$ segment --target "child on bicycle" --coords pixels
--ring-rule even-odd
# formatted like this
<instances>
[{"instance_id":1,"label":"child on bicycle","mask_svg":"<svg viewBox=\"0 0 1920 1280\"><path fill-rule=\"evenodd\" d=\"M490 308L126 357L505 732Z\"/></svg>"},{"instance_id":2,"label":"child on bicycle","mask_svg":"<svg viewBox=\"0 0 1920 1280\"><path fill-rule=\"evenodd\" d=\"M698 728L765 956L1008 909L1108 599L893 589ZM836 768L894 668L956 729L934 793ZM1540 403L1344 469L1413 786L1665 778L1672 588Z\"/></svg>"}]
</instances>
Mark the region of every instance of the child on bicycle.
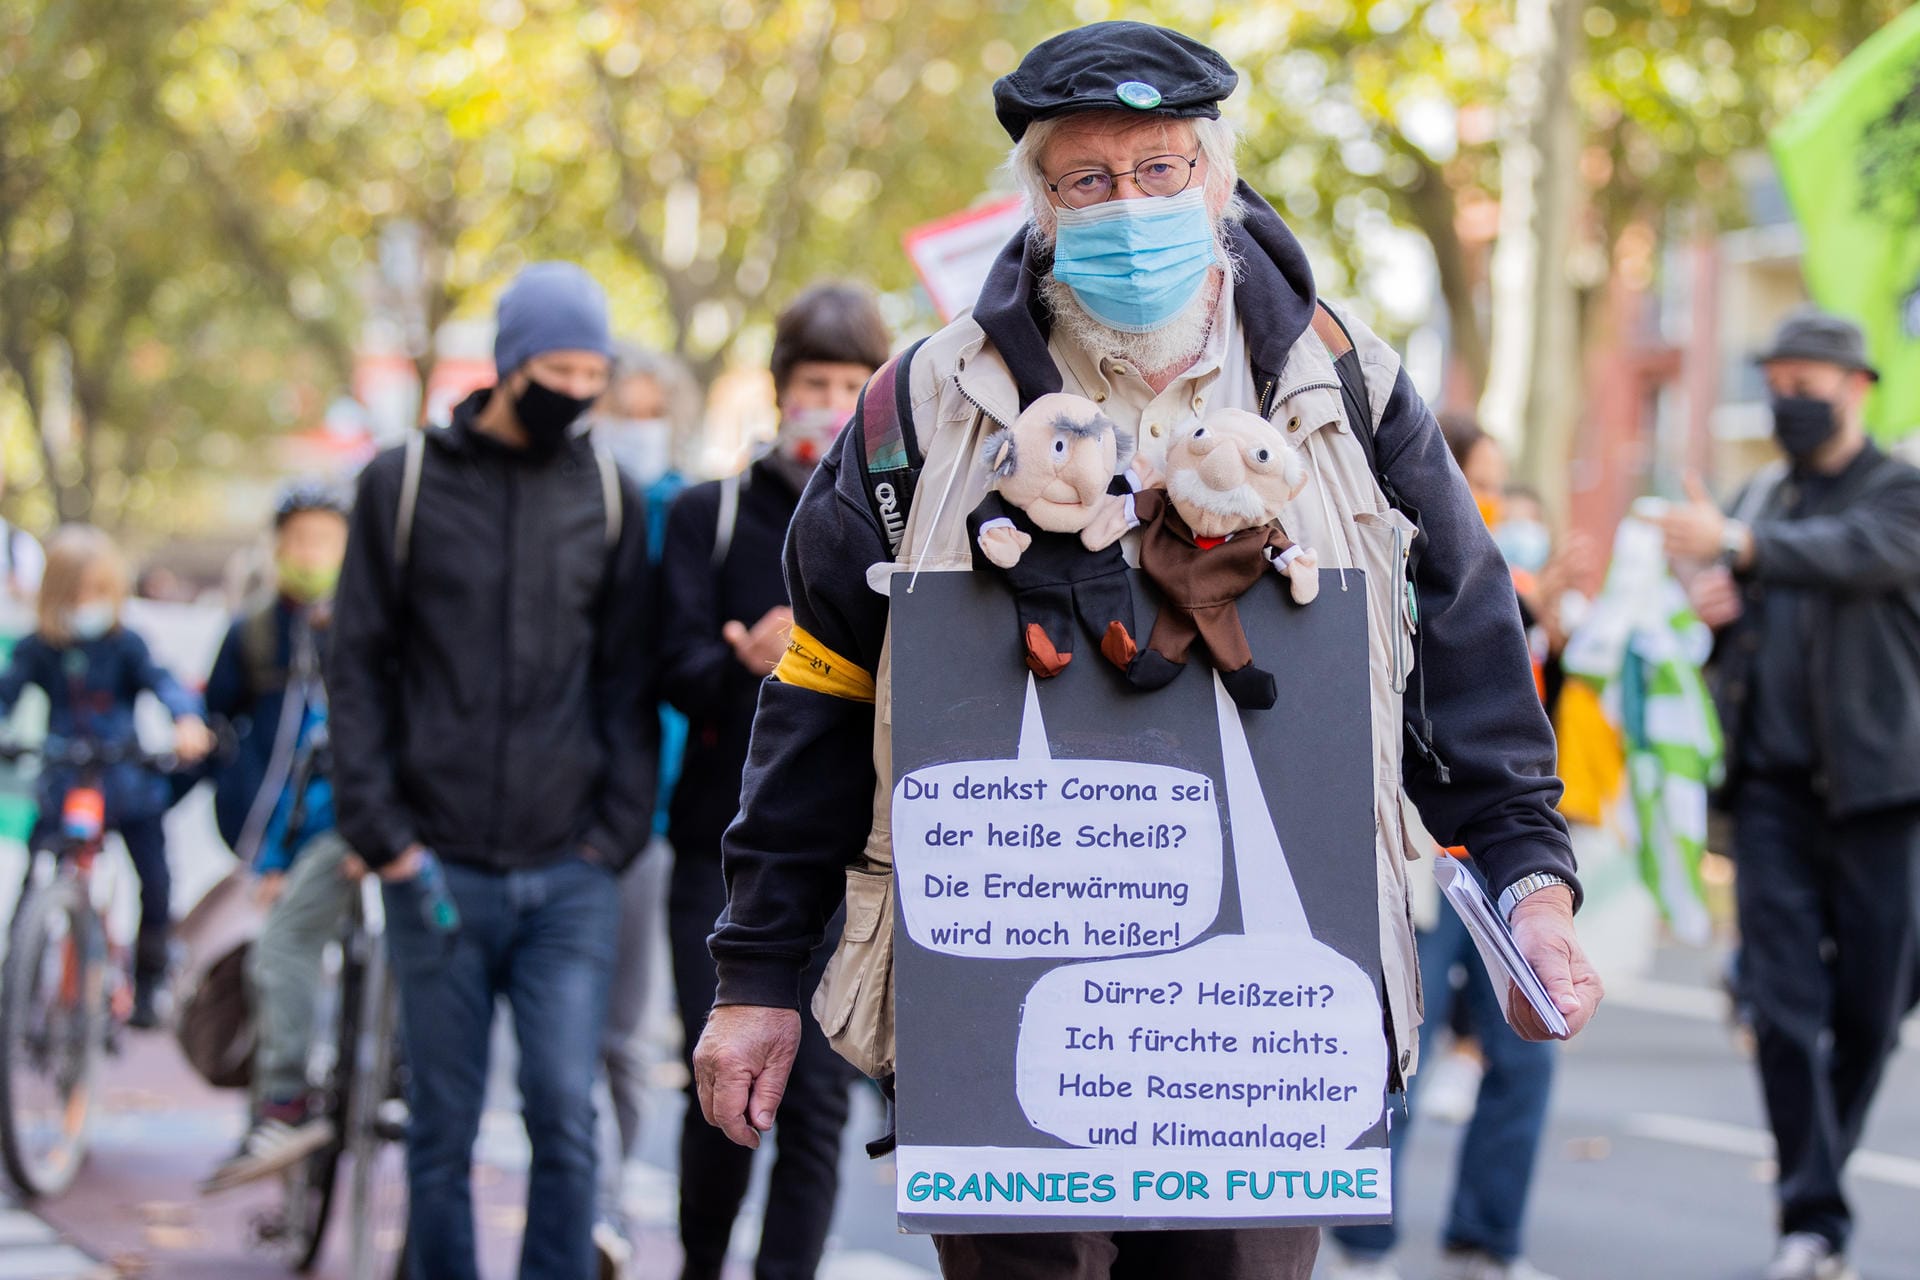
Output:
<instances>
[{"instance_id":1,"label":"child on bicycle","mask_svg":"<svg viewBox=\"0 0 1920 1280\"><path fill-rule=\"evenodd\" d=\"M323 950L351 909L354 891L351 853L334 828L324 692L319 674L331 604L347 541L347 505L342 495L325 485L301 482L283 491L273 518L276 593L233 623L216 658L205 695L210 714L234 727L235 749L216 782L216 814L223 837L257 873L256 892L270 914L246 961L256 1031L250 1125L237 1149L202 1182L202 1192L220 1191L275 1174L328 1144L335 1132L327 1118L310 1114L307 1066Z\"/></svg>"},{"instance_id":2,"label":"child on bicycle","mask_svg":"<svg viewBox=\"0 0 1920 1280\"><path fill-rule=\"evenodd\" d=\"M108 748L128 746L136 741L134 705L142 691L156 696L174 718L173 752L186 764L207 756L214 740L201 717L201 703L154 660L145 642L119 622L129 580L125 561L108 534L88 525L68 525L57 531L46 547L46 566L38 597L36 630L17 644L0 679L0 716L10 713L27 684L41 688L49 699L48 738L86 742ZM158 999L167 971L171 886L162 818L172 798L167 778L135 762L108 765L102 775L106 828L120 832L141 884L141 913L134 954L134 1005L129 1025L144 1029L159 1025ZM37 848L57 831L65 795L78 779L71 768L49 768L40 779L40 821L32 839Z\"/></svg>"}]
</instances>

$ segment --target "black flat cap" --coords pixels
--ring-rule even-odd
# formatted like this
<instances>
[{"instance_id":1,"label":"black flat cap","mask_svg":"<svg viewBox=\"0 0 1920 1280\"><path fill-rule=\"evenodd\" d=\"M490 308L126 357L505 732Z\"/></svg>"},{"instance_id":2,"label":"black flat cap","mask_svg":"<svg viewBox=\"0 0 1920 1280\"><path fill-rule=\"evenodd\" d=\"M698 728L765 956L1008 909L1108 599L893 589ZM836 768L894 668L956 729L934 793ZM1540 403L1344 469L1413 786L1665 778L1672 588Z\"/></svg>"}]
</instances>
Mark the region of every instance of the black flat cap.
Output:
<instances>
[{"instance_id":1,"label":"black flat cap","mask_svg":"<svg viewBox=\"0 0 1920 1280\"><path fill-rule=\"evenodd\" d=\"M1239 77L1219 53L1176 31L1132 21L1106 21L1068 31L1034 46L1016 69L994 83L996 117L1016 143L1033 121L1090 110L1130 110L1175 118L1219 118L1218 103L1232 93Z\"/></svg>"},{"instance_id":2,"label":"black flat cap","mask_svg":"<svg viewBox=\"0 0 1920 1280\"><path fill-rule=\"evenodd\" d=\"M1881 376L1868 360L1862 331L1849 320L1808 306L1794 312L1781 324L1770 349L1756 356L1756 362L1762 364L1791 359L1816 361L1867 373L1876 382Z\"/></svg>"}]
</instances>

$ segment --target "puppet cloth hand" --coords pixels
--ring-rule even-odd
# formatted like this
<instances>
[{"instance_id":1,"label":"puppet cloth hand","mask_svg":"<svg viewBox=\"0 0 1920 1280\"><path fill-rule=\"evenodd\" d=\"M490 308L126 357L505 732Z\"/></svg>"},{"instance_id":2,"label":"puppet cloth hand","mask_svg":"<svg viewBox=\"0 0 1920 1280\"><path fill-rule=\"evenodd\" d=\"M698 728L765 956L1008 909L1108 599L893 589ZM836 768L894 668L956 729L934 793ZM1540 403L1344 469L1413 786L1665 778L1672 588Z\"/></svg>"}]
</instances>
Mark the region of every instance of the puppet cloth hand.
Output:
<instances>
[{"instance_id":1,"label":"puppet cloth hand","mask_svg":"<svg viewBox=\"0 0 1920 1280\"><path fill-rule=\"evenodd\" d=\"M1137 521L1134 517L1131 497L1108 494L1099 501L1091 518L1081 533L1081 541L1087 550L1096 552L1106 549L1119 540Z\"/></svg>"},{"instance_id":2,"label":"puppet cloth hand","mask_svg":"<svg viewBox=\"0 0 1920 1280\"><path fill-rule=\"evenodd\" d=\"M1309 604L1317 597L1319 586L1317 553L1310 549L1302 549L1286 567L1285 572L1290 581L1291 596L1295 603L1302 605Z\"/></svg>"},{"instance_id":3,"label":"puppet cloth hand","mask_svg":"<svg viewBox=\"0 0 1920 1280\"><path fill-rule=\"evenodd\" d=\"M1031 543L1031 536L1015 528L1010 523L986 529L979 536L979 544L987 559L1001 569L1011 569L1017 564Z\"/></svg>"}]
</instances>

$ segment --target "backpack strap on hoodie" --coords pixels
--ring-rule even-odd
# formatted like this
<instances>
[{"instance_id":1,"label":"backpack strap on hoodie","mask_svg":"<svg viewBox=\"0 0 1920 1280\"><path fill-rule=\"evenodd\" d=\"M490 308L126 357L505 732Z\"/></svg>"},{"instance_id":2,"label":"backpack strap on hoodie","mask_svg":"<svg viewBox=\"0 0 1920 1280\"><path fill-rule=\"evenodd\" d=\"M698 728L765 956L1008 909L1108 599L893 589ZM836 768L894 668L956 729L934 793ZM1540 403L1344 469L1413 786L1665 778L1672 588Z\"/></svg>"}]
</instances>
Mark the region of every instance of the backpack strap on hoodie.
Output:
<instances>
[{"instance_id":1,"label":"backpack strap on hoodie","mask_svg":"<svg viewBox=\"0 0 1920 1280\"><path fill-rule=\"evenodd\" d=\"M890 556L897 558L924 458L915 433L912 418L910 363L925 341L924 337L881 367L862 389L855 416L863 432L862 465L870 509L886 540Z\"/></svg>"}]
</instances>

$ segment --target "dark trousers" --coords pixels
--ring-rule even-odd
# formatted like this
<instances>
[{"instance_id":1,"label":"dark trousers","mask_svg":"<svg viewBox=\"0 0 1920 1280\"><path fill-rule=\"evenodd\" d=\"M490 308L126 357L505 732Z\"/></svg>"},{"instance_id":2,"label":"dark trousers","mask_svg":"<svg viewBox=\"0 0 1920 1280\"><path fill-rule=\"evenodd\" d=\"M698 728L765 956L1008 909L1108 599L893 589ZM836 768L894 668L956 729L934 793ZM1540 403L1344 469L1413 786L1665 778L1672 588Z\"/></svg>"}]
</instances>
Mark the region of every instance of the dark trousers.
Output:
<instances>
[{"instance_id":1,"label":"dark trousers","mask_svg":"<svg viewBox=\"0 0 1920 1280\"><path fill-rule=\"evenodd\" d=\"M1916 943L1914 884L1916 849L1920 847L1920 807L1837 821L1828 818L1822 802L1804 782L1757 779L1743 784L1734 807L1742 986L1752 1003L1762 1088L1778 1151L1781 1232L1815 1232L1844 1249L1852 1220L1841 1184L1842 1169L1857 1143L1910 998Z\"/></svg>"},{"instance_id":2,"label":"dark trousers","mask_svg":"<svg viewBox=\"0 0 1920 1280\"><path fill-rule=\"evenodd\" d=\"M591 1236L595 1211L596 1131L592 1094L613 959L619 896L615 878L603 868L573 857L550 866L501 874L450 864L444 870L461 919L451 936L432 931L423 917L421 890L415 882L384 886L388 942L400 995L404 1046L408 1064L409 1277L413 1280L477 1280L470 1158L485 1104L491 1027L497 998L504 995L512 1012L519 1051L519 1087L532 1154L519 1274L522 1280L583 1280L596 1272Z\"/></svg>"},{"instance_id":3,"label":"dark trousers","mask_svg":"<svg viewBox=\"0 0 1920 1280\"><path fill-rule=\"evenodd\" d=\"M1275 1229L1213 1231L1178 1230L1142 1232L979 1235L934 1236L943 1280L1309 1280L1321 1238L1318 1228L1279 1228Z\"/></svg>"},{"instance_id":4,"label":"dark trousers","mask_svg":"<svg viewBox=\"0 0 1920 1280\"><path fill-rule=\"evenodd\" d=\"M1426 1062L1430 1069L1439 1056L1438 1031L1449 1024L1455 1009L1465 1009L1468 1027L1479 1042L1486 1066L1459 1151L1453 1194L1442 1242L1446 1248L1479 1250L1507 1263L1523 1255L1523 1228L1550 1097L1555 1055L1553 1044L1524 1041L1506 1022L1504 1009L1463 921L1452 908L1442 903L1435 929L1419 936L1418 955L1425 1005L1425 1026L1433 1033ZM1335 1240L1355 1257L1383 1258L1397 1246L1398 1222L1333 1228ZM1400 1178L1401 1154L1407 1141L1420 1074L1410 1082L1407 1114L1395 1117L1392 1139L1396 1216L1410 1202L1409 1189ZM1455 970L1464 970L1464 983L1455 987Z\"/></svg>"},{"instance_id":5,"label":"dark trousers","mask_svg":"<svg viewBox=\"0 0 1920 1280\"><path fill-rule=\"evenodd\" d=\"M776 1150L755 1270L756 1280L811 1280L818 1267L832 1220L837 1192L841 1137L849 1109L849 1090L858 1073L830 1047L811 1014L803 1008L801 1045L775 1122ZM687 1280L718 1280L734 1225L750 1179L755 1151L737 1145L704 1119L691 1083L680 1148L680 1227ZM717 994L717 973L706 943L727 897L717 855L676 851L669 890L668 911L674 979L689 1061ZM803 999L810 1000L838 933L835 929L817 953L802 982Z\"/></svg>"}]
</instances>

